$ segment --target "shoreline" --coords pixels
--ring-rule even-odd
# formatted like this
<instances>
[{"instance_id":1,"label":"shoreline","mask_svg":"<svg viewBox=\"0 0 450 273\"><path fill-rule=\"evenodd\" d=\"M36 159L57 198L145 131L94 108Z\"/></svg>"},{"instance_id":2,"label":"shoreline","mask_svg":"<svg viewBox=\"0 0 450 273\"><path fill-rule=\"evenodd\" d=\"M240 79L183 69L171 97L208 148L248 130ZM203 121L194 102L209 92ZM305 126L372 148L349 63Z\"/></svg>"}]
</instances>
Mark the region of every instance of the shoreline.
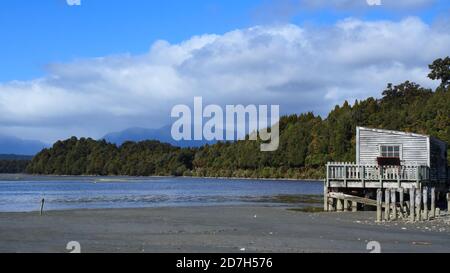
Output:
<instances>
[{"instance_id":1,"label":"shoreline","mask_svg":"<svg viewBox=\"0 0 450 273\"><path fill-rule=\"evenodd\" d=\"M266 208L285 209L287 210L294 209L315 207L313 206L302 206L302 204L290 204L288 203L276 205L264 205L264 203L254 204L230 204L216 205L212 204L204 205L190 205L168 206L146 207L126 207L118 208L114 207L104 208L75 208L53 209L43 210L43 218L47 215L59 214L60 213L65 214L77 212L99 212L116 211L121 212L133 210L156 210L189 209L216 209L227 208L225 209L234 208ZM39 209L29 211L0 211L0 216L9 214L24 215L34 215L41 216ZM322 210L314 213L326 213ZM316 207L322 209L322 206L315 206Z\"/></svg>"},{"instance_id":2,"label":"shoreline","mask_svg":"<svg viewBox=\"0 0 450 273\"><path fill-rule=\"evenodd\" d=\"M123 178L133 179L134 178L138 179L167 178L182 178L205 179L230 180L244 180L255 181L259 180L264 181L281 181L304 182L324 182L324 179L302 179L280 178L257 178L223 177L211 177L189 176L119 176L121 175L113 176L89 175L52 175L30 174L23 173L17 174L4 174L0 174L0 181L6 181L2 180L2 176L8 176L37 177L46 178L44 177L55 178L59 177L64 178Z\"/></svg>"},{"instance_id":3,"label":"shoreline","mask_svg":"<svg viewBox=\"0 0 450 273\"><path fill-rule=\"evenodd\" d=\"M351 252L368 253L367 242L377 241L381 244L382 252L450 252L450 231L448 223L407 223L401 222L375 223L373 212L343 213L308 213L295 211L284 207L244 206L226 206L224 207L197 207L77 210L46 212L42 217L37 213L0 213L0 252L49 252L66 253L66 243L73 241L79 242L83 253L123 252L128 253L146 252L151 253L231 253L258 253L285 252L289 253L314 252L324 253L331 252Z\"/></svg>"}]
</instances>

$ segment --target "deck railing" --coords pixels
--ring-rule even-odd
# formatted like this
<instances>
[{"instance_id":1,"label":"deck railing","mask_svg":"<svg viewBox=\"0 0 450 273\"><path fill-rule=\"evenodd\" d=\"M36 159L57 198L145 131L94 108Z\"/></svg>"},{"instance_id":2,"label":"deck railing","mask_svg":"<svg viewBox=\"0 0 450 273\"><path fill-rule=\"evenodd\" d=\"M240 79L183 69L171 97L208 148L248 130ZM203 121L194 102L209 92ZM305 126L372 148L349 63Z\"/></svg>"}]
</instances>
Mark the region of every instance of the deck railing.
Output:
<instances>
[{"instance_id":1,"label":"deck railing","mask_svg":"<svg viewBox=\"0 0 450 273\"><path fill-rule=\"evenodd\" d=\"M427 166L415 165L388 166L368 165L359 165L354 163L344 162L331 162L327 164L327 181L387 181L410 182L417 182L429 180L430 176L429 169Z\"/></svg>"}]
</instances>

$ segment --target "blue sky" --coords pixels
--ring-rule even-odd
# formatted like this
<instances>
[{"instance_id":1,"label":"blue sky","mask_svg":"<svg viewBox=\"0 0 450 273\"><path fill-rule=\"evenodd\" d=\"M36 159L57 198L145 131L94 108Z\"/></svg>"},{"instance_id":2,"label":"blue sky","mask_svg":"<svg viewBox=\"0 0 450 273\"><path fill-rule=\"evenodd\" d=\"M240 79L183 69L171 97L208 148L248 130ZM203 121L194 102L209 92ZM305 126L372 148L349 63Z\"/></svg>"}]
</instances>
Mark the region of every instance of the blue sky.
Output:
<instances>
[{"instance_id":1,"label":"blue sky","mask_svg":"<svg viewBox=\"0 0 450 273\"><path fill-rule=\"evenodd\" d=\"M280 22L330 24L349 16L372 20L381 19L399 20L406 15L420 16L425 22L431 22L440 16L444 16L450 8L449 1L441 0L417 8L389 9L378 7L339 9L328 7L313 9L293 5L297 1L283 0L266 1L256 0L193 0L189 1L173 0L132 0L128 1L116 0L82 0L81 6L68 6L65 0L46 0L42 1L20 0L3 0L0 9L0 36L3 41L0 45L0 82L31 79L43 75L47 64L55 62L64 62L80 58L95 57L121 53L137 54L146 52L155 40L163 39L175 44L194 35L209 33L221 34L231 30L262 24ZM285 9L292 9L287 13Z\"/></svg>"},{"instance_id":2,"label":"blue sky","mask_svg":"<svg viewBox=\"0 0 450 273\"><path fill-rule=\"evenodd\" d=\"M157 128L170 124L170 109L180 103L191 105L194 96L202 96L206 103L223 104L279 104L281 114L299 113L310 111L324 116L335 105L347 100L364 99L370 96L379 97L387 82L399 83L409 79L427 87L433 87L437 84L427 78L428 66L435 58L450 56L450 0L381 0L382 6L369 6L365 0L155 0L81 0L80 6L69 6L65 0L3 0L0 9L0 134L44 141L48 143L74 135L98 138L110 132L133 127Z\"/></svg>"},{"instance_id":3,"label":"blue sky","mask_svg":"<svg viewBox=\"0 0 450 273\"><path fill-rule=\"evenodd\" d=\"M41 75L45 65L51 62L61 62L79 58L94 57L127 52L132 53L142 53L148 50L151 44L158 39L164 39L173 42L178 42L197 34L210 33L222 33L229 30L250 25L249 11L256 5L258 1L209 1L205 0L183 1L159 1L137 0L126 1L112 0L83 0L81 6L68 6L64 0L47 0L41 1L19 0L7 0L2 2L0 10L0 34L4 42L0 44L0 58L2 62L0 73L0 81L18 79L29 79Z\"/></svg>"}]
</instances>

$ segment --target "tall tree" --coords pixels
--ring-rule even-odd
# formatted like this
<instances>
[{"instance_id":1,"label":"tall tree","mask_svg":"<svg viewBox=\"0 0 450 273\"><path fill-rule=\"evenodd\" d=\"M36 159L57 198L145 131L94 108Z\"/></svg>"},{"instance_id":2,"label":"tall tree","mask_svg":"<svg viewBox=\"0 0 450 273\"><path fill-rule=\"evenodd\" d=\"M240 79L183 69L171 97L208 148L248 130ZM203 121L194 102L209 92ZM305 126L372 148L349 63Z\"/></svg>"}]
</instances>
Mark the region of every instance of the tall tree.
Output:
<instances>
[{"instance_id":1,"label":"tall tree","mask_svg":"<svg viewBox=\"0 0 450 273\"><path fill-rule=\"evenodd\" d=\"M448 88L450 84L450 57L447 56L446 58L442 59L440 58L434 61L429 67L431 71L428 77L434 80L441 80L441 86L440 84L441 89L445 89L444 90Z\"/></svg>"}]
</instances>

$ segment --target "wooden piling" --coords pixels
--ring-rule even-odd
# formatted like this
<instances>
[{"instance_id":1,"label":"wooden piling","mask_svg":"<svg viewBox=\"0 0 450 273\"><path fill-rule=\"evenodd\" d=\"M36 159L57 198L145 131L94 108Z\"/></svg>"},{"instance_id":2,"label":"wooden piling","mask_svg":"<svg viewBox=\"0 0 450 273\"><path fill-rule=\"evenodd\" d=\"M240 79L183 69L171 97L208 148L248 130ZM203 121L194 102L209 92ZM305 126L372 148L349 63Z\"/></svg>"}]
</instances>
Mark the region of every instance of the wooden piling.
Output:
<instances>
[{"instance_id":1,"label":"wooden piling","mask_svg":"<svg viewBox=\"0 0 450 273\"><path fill-rule=\"evenodd\" d=\"M325 181L327 189L329 186L330 188L330 183L329 179L330 175L330 163L327 163L326 168L326 179Z\"/></svg>"},{"instance_id":2,"label":"wooden piling","mask_svg":"<svg viewBox=\"0 0 450 273\"><path fill-rule=\"evenodd\" d=\"M436 216L436 194L435 189L433 186L431 189L431 218L435 218Z\"/></svg>"},{"instance_id":3,"label":"wooden piling","mask_svg":"<svg viewBox=\"0 0 450 273\"><path fill-rule=\"evenodd\" d=\"M383 190L379 189L377 191L377 211L376 220L377 222L381 222L382 220L382 191Z\"/></svg>"},{"instance_id":4,"label":"wooden piling","mask_svg":"<svg viewBox=\"0 0 450 273\"><path fill-rule=\"evenodd\" d=\"M422 196L420 188L419 188L417 189L416 190L416 198L415 202L416 210L416 219L417 221L421 221L422 217L421 209L422 201Z\"/></svg>"},{"instance_id":5,"label":"wooden piling","mask_svg":"<svg viewBox=\"0 0 450 273\"><path fill-rule=\"evenodd\" d=\"M362 188L365 188L366 187L365 178L366 177L365 172L365 167L363 164L362 169L361 178L362 184Z\"/></svg>"},{"instance_id":6,"label":"wooden piling","mask_svg":"<svg viewBox=\"0 0 450 273\"><path fill-rule=\"evenodd\" d=\"M348 188L348 183L347 176L348 178L347 169L348 169L346 164L345 166L344 164L344 182L345 188Z\"/></svg>"},{"instance_id":7,"label":"wooden piling","mask_svg":"<svg viewBox=\"0 0 450 273\"><path fill-rule=\"evenodd\" d=\"M336 206L335 205L335 200L334 198L330 198L329 196L328 201L328 211L331 212L335 211Z\"/></svg>"},{"instance_id":8,"label":"wooden piling","mask_svg":"<svg viewBox=\"0 0 450 273\"><path fill-rule=\"evenodd\" d=\"M328 188L325 184L324 189L324 210L325 212L329 211L328 196Z\"/></svg>"},{"instance_id":9,"label":"wooden piling","mask_svg":"<svg viewBox=\"0 0 450 273\"><path fill-rule=\"evenodd\" d=\"M404 189L402 188L397 189L399 190L399 194L400 210L400 216L403 217L404 211L405 213L404 208Z\"/></svg>"},{"instance_id":10,"label":"wooden piling","mask_svg":"<svg viewBox=\"0 0 450 273\"><path fill-rule=\"evenodd\" d=\"M383 179L383 166L379 166L379 178L380 188L384 188Z\"/></svg>"},{"instance_id":11,"label":"wooden piling","mask_svg":"<svg viewBox=\"0 0 450 273\"><path fill-rule=\"evenodd\" d=\"M336 199L337 204L336 207L337 211L343 211L343 203L341 199Z\"/></svg>"},{"instance_id":12,"label":"wooden piling","mask_svg":"<svg viewBox=\"0 0 450 273\"><path fill-rule=\"evenodd\" d=\"M409 209L410 215L410 219L413 223L415 220L415 188L411 188L410 191L410 196L409 205L410 203Z\"/></svg>"},{"instance_id":13,"label":"wooden piling","mask_svg":"<svg viewBox=\"0 0 450 273\"><path fill-rule=\"evenodd\" d=\"M447 193L446 197L447 199L447 211L450 212L450 193Z\"/></svg>"},{"instance_id":14,"label":"wooden piling","mask_svg":"<svg viewBox=\"0 0 450 273\"><path fill-rule=\"evenodd\" d=\"M391 190L387 189L385 191L385 220L388 221L390 220L390 191Z\"/></svg>"},{"instance_id":15,"label":"wooden piling","mask_svg":"<svg viewBox=\"0 0 450 273\"><path fill-rule=\"evenodd\" d=\"M423 220L428 220L429 213L428 208L428 187L424 186L426 187L423 187L422 200L423 198Z\"/></svg>"},{"instance_id":16,"label":"wooden piling","mask_svg":"<svg viewBox=\"0 0 450 273\"><path fill-rule=\"evenodd\" d=\"M416 168L416 188L420 189L420 169L418 168Z\"/></svg>"},{"instance_id":17,"label":"wooden piling","mask_svg":"<svg viewBox=\"0 0 450 273\"><path fill-rule=\"evenodd\" d=\"M343 200L344 206L343 210L345 211L349 211L349 209L350 205L349 200L345 199Z\"/></svg>"},{"instance_id":18,"label":"wooden piling","mask_svg":"<svg viewBox=\"0 0 450 273\"><path fill-rule=\"evenodd\" d=\"M396 191L397 190L393 189L391 191L391 198L392 214L392 218L393 220L397 220L397 214L396 197Z\"/></svg>"},{"instance_id":19,"label":"wooden piling","mask_svg":"<svg viewBox=\"0 0 450 273\"><path fill-rule=\"evenodd\" d=\"M357 212L358 208L357 204L359 204L355 201L352 201L351 204L352 208L352 212Z\"/></svg>"}]
</instances>

